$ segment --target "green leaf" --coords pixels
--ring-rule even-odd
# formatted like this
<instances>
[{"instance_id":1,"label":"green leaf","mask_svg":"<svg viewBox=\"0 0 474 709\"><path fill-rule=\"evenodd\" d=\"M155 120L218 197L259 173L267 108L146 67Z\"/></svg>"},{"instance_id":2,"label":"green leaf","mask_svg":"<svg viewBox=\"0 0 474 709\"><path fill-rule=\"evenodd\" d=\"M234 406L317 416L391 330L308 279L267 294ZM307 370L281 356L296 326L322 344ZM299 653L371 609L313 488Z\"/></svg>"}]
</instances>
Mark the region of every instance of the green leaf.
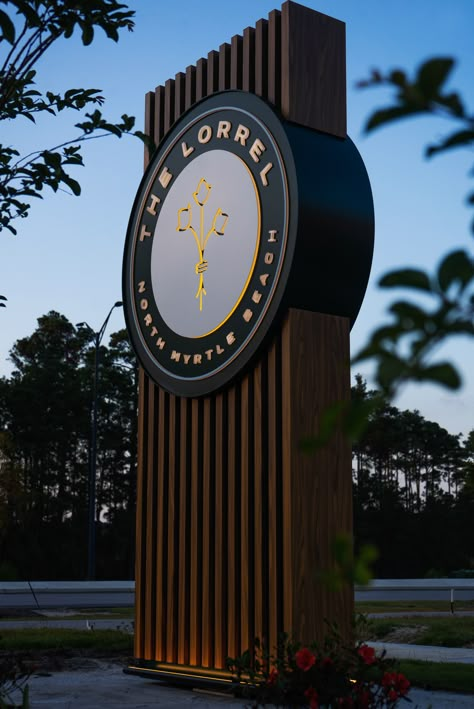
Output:
<instances>
[{"instance_id":1,"label":"green leaf","mask_svg":"<svg viewBox=\"0 0 474 709\"><path fill-rule=\"evenodd\" d=\"M1 10L0 11L0 29L1 33L0 37L0 41L4 40L13 45L15 41L15 27L13 23L8 14Z\"/></svg>"},{"instance_id":2,"label":"green leaf","mask_svg":"<svg viewBox=\"0 0 474 709\"><path fill-rule=\"evenodd\" d=\"M462 130L452 134L436 145L431 145L426 148L426 156L430 157L435 154L454 148L461 147L465 147L474 144L474 130Z\"/></svg>"},{"instance_id":3,"label":"green leaf","mask_svg":"<svg viewBox=\"0 0 474 709\"><path fill-rule=\"evenodd\" d=\"M90 24L84 24L82 30L82 41L85 47L91 44L93 40L94 36L94 30L92 25Z\"/></svg>"},{"instance_id":4,"label":"green leaf","mask_svg":"<svg viewBox=\"0 0 474 709\"><path fill-rule=\"evenodd\" d=\"M379 282L379 286L385 288L399 287L420 290L431 293L432 289L430 278L423 270L407 268L394 271L384 274Z\"/></svg>"},{"instance_id":5,"label":"green leaf","mask_svg":"<svg viewBox=\"0 0 474 709\"><path fill-rule=\"evenodd\" d=\"M447 388L455 390L461 386L461 379L455 367L450 362L446 362L428 366L423 368L418 378L420 380L428 380L433 381Z\"/></svg>"},{"instance_id":6,"label":"green leaf","mask_svg":"<svg viewBox=\"0 0 474 709\"><path fill-rule=\"evenodd\" d=\"M364 131L367 133L385 124L404 118L411 116L424 110L421 106L418 106L405 104L401 106L397 106L385 109L381 109L373 113L364 127Z\"/></svg>"},{"instance_id":7,"label":"green leaf","mask_svg":"<svg viewBox=\"0 0 474 709\"><path fill-rule=\"evenodd\" d=\"M425 320L429 317L427 313L418 306L405 300L399 300L390 305L389 311L395 315L398 319L401 327L403 331L412 330L423 327Z\"/></svg>"},{"instance_id":8,"label":"green leaf","mask_svg":"<svg viewBox=\"0 0 474 709\"><path fill-rule=\"evenodd\" d=\"M79 183L75 180L69 176L66 175L62 177L63 184L64 182L71 190L75 196L79 196L81 193L81 188Z\"/></svg>"},{"instance_id":9,"label":"green leaf","mask_svg":"<svg viewBox=\"0 0 474 709\"><path fill-rule=\"evenodd\" d=\"M442 86L446 81L454 66L455 62L451 57L438 57L429 60L422 64L418 72L416 82L416 87L425 99L429 101L437 96Z\"/></svg>"},{"instance_id":10,"label":"green leaf","mask_svg":"<svg viewBox=\"0 0 474 709\"><path fill-rule=\"evenodd\" d=\"M437 275L440 287L443 292L447 292L451 285L456 282L460 283L462 290L470 282L474 279L474 262L465 250L456 250L447 254L439 266Z\"/></svg>"}]
</instances>

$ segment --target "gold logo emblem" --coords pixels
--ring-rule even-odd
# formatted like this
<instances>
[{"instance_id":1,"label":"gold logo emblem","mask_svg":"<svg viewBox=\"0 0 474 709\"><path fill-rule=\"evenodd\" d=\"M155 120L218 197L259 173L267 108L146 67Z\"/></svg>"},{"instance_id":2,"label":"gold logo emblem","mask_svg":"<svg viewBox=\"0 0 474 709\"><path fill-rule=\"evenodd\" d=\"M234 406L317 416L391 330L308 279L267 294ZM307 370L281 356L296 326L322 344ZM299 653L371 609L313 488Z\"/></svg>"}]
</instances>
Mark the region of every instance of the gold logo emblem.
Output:
<instances>
[{"instance_id":1,"label":"gold logo emblem","mask_svg":"<svg viewBox=\"0 0 474 709\"><path fill-rule=\"evenodd\" d=\"M221 208L217 209L214 215L211 228L205 234L204 219L204 207L209 198L212 187L203 176L200 180L192 197L196 205L199 209L199 236L192 224L193 217L192 212L193 207L190 201L186 207L184 207L178 210L177 218L178 220L176 231L181 232L190 231L194 238L198 251L198 261L195 266L195 273L199 278L199 282L195 298L199 298L199 310L202 311L203 304L202 299L207 293L204 287L204 274L208 267L208 263L204 256L205 249L210 236L214 234L217 236L223 236L229 218L228 214L224 213Z\"/></svg>"}]
</instances>

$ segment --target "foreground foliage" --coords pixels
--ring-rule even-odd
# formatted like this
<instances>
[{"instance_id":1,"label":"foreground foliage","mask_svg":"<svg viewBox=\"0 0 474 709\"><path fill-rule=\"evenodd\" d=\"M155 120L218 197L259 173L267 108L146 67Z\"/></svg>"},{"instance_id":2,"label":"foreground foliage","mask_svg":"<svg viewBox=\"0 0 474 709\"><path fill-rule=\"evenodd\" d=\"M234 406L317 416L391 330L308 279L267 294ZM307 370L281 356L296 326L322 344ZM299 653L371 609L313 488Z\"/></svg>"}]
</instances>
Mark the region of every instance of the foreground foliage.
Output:
<instances>
[{"instance_id":1,"label":"foreground foliage","mask_svg":"<svg viewBox=\"0 0 474 709\"><path fill-rule=\"evenodd\" d=\"M282 635L273 655L257 640L252 651L248 650L240 657L228 660L228 666L235 676L235 691L237 695L252 698L254 708L270 704L280 706L307 706L313 709L320 707L352 707L356 708L381 707L396 707L400 699L407 699L410 683L403 674L397 671L393 661L386 659L384 653L378 656L372 648L362 642L353 647L344 643L335 629L331 628L330 632L322 645L314 643L306 647Z\"/></svg>"},{"instance_id":2,"label":"foreground foliage","mask_svg":"<svg viewBox=\"0 0 474 709\"><path fill-rule=\"evenodd\" d=\"M0 230L6 229L15 234L14 220L28 216L31 198L41 198L45 187L52 190L65 189L77 196L81 192L80 183L70 175L70 168L82 165L81 143L101 135L114 135L120 138L125 134L132 134L146 142L147 139L141 131L133 131L135 119L125 114L115 123L104 118L99 108L105 100L98 88L72 88L62 93L51 90L39 90L36 81L36 68L40 59L60 39L68 39L78 32L84 46L91 45L96 29L101 29L110 40L117 41L122 30L132 31L134 12L116 0L76 0L72 3L65 0L3 0L4 9L0 9L0 121L26 120L34 124L38 116L46 115L52 118L65 111L80 112L88 108L81 121L75 124L76 135L72 140L24 154L16 146L0 144Z\"/></svg>"}]
</instances>

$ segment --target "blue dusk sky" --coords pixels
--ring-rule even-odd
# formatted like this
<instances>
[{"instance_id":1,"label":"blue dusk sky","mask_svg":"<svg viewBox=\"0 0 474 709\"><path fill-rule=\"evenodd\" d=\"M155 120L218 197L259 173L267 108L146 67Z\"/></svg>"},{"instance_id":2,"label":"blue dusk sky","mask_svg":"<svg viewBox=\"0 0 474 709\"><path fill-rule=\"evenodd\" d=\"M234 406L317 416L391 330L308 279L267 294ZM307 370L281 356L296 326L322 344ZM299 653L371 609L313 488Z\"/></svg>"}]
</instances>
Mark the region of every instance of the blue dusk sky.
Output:
<instances>
[{"instance_id":1,"label":"blue dusk sky","mask_svg":"<svg viewBox=\"0 0 474 709\"><path fill-rule=\"evenodd\" d=\"M362 128L371 111L388 103L386 90L360 90L354 85L375 67L385 70L401 66L412 72L426 57L451 55L458 60L450 82L474 111L474 83L473 0L308 0L305 5L346 22L347 52L348 133L355 142L365 162L373 190L376 218L376 243L372 271L366 297L352 335L352 352L357 351L373 328L382 321L390 296L377 288L377 280L386 270L409 265L433 268L447 249L472 244L469 227L472 215L464 200L470 187L468 174L473 154L463 150L428 160L423 157L424 145L442 137L452 126L442 119L409 119L365 137ZM121 297L121 274L123 247L128 218L143 169L143 148L135 138L91 140L84 148L85 168L76 168L72 174L83 186L79 199L63 192L35 201L28 219L17 222L18 236L0 233L0 292L8 297L8 307L0 310L0 375L9 375L12 369L7 355L15 340L33 333L39 316L56 309L74 323L85 321L98 330L112 304ZM108 41L99 30L92 46L84 48L78 37L57 43L40 61L37 80L40 87L57 92L74 87L99 88L107 99L102 113L114 121L123 113L136 116L139 129L143 127L145 93L181 71L280 5L271 0L242 0L236 2L181 0L132 0L127 4L137 12L135 32L123 34L118 44ZM474 427L474 362L472 342L460 339L440 350L436 356L455 360L465 381L462 390L454 394L430 385L408 387L395 402L402 408L415 408L453 433L466 433ZM76 135L77 114L59 118L44 117L35 125L23 119L2 127L1 141L27 151L54 146ZM124 326L121 310L114 310L107 333ZM368 376L371 369L357 368Z\"/></svg>"}]
</instances>

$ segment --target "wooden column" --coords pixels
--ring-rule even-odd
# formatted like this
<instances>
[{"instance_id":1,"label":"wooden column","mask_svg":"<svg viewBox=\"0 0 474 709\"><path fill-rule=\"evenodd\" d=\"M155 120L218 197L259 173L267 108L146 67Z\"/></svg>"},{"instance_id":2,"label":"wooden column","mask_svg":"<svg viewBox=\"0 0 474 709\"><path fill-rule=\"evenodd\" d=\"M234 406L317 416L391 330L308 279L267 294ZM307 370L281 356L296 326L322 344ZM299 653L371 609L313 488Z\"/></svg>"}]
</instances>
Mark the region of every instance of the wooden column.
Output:
<instances>
[{"instance_id":1,"label":"wooden column","mask_svg":"<svg viewBox=\"0 0 474 709\"><path fill-rule=\"evenodd\" d=\"M350 448L340 436L313 457L304 457L299 448L300 439L317 431L320 414L330 404L349 399L349 324L347 319L290 309L270 343L248 374L220 393L198 399L185 399L166 393L141 372L139 386L139 462L138 467L135 667L153 670L203 673L210 677L224 676L225 658L242 653L258 635L273 645L283 629L304 640L323 637L325 618L336 620L348 634L352 611L352 591L334 595L318 580L318 572L331 566L331 542L339 532L352 533ZM286 2L282 7L190 67L146 96L146 124L158 143L170 126L194 101L223 89L245 89L268 99L290 120L343 138L346 134L344 24L292 2Z\"/></svg>"}]
</instances>

